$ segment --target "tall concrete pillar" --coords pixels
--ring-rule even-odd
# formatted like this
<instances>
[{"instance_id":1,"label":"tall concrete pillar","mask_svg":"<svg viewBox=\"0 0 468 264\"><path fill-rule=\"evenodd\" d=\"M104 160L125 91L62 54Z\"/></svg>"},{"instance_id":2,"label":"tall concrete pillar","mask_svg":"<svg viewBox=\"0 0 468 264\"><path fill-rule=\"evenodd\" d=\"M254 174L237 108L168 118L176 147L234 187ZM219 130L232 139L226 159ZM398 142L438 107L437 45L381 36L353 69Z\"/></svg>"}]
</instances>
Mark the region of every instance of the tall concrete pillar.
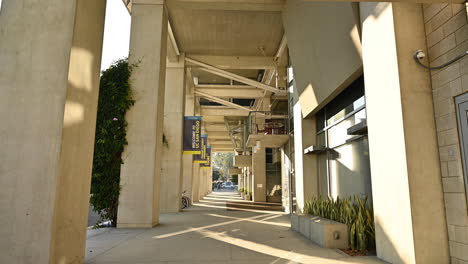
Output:
<instances>
[{"instance_id":1,"label":"tall concrete pillar","mask_svg":"<svg viewBox=\"0 0 468 264\"><path fill-rule=\"evenodd\" d=\"M252 184L251 169L250 167L246 167L246 171L245 178L246 178L245 183L245 187L247 190L247 195L250 192L252 192Z\"/></svg>"},{"instance_id":2,"label":"tall concrete pillar","mask_svg":"<svg viewBox=\"0 0 468 264\"><path fill-rule=\"evenodd\" d=\"M183 175L182 186L182 191L186 191L186 196L193 198L192 194L193 176L193 155L189 154L185 154L182 158L182 167ZM194 101L194 96L191 81L186 81L185 105L185 116L192 116L195 114Z\"/></svg>"},{"instance_id":3,"label":"tall concrete pillar","mask_svg":"<svg viewBox=\"0 0 468 264\"><path fill-rule=\"evenodd\" d=\"M211 167L208 170L208 182L207 186L208 194L212 192L213 180L213 171Z\"/></svg>"},{"instance_id":4,"label":"tall concrete pillar","mask_svg":"<svg viewBox=\"0 0 468 264\"><path fill-rule=\"evenodd\" d=\"M0 155L0 263L22 264L35 263L41 264L56 263L83 263L84 259L95 128L106 0L56 1L41 2L25 0L21 1L4 1L0 15L0 116L2 123L0 127L0 147L3 151Z\"/></svg>"},{"instance_id":5,"label":"tall concrete pillar","mask_svg":"<svg viewBox=\"0 0 468 264\"><path fill-rule=\"evenodd\" d=\"M121 191L118 212L118 227L124 228L145 227L153 227L159 223L160 180L161 172L163 123L166 63L167 23L167 15L162 1L150 0L137 0L132 2L132 14L129 63L138 63L132 75L132 88L135 95L136 103L129 111L127 115L128 127L128 144L123 155L124 161L121 172Z\"/></svg>"},{"instance_id":6,"label":"tall concrete pillar","mask_svg":"<svg viewBox=\"0 0 468 264\"><path fill-rule=\"evenodd\" d=\"M252 201L257 202L266 202L266 156L265 147L259 144L261 142L257 142L257 145L254 150L252 156Z\"/></svg>"},{"instance_id":7,"label":"tall concrete pillar","mask_svg":"<svg viewBox=\"0 0 468 264\"><path fill-rule=\"evenodd\" d=\"M199 200L204 198L203 197L206 195L206 169L203 168L199 166L199 170L200 180L199 185L198 198Z\"/></svg>"},{"instance_id":8,"label":"tall concrete pillar","mask_svg":"<svg viewBox=\"0 0 468 264\"><path fill-rule=\"evenodd\" d=\"M243 178L244 173L242 169L242 174L238 174L238 189L241 190L239 189L243 188L244 179Z\"/></svg>"},{"instance_id":9,"label":"tall concrete pillar","mask_svg":"<svg viewBox=\"0 0 468 264\"><path fill-rule=\"evenodd\" d=\"M200 172L200 168L199 163L193 163L192 166L193 171L192 176L193 174L192 181L192 201L197 202L199 201L200 192L199 190L201 173Z\"/></svg>"},{"instance_id":10,"label":"tall concrete pillar","mask_svg":"<svg viewBox=\"0 0 468 264\"><path fill-rule=\"evenodd\" d=\"M160 212L168 213L171 212L179 212L181 207L181 201L183 166L182 162L183 142L183 127L184 117L185 95L185 62L183 54L179 58L179 63L174 63L168 62L166 69L165 96L165 101L170 102L164 105L164 134L168 144L163 146L163 156L161 176L161 183Z\"/></svg>"},{"instance_id":11,"label":"tall concrete pillar","mask_svg":"<svg viewBox=\"0 0 468 264\"><path fill-rule=\"evenodd\" d=\"M415 63L412 57L414 51L426 47L425 32L421 5L402 3L361 3L360 8L362 23L362 43L370 156L377 250L378 257L392 263L449 263L449 252L436 133L432 95L429 72Z\"/></svg>"},{"instance_id":12,"label":"tall concrete pillar","mask_svg":"<svg viewBox=\"0 0 468 264\"><path fill-rule=\"evenodd\" d=\"M310 119L303 119L300 102L299 101L293 106L294 132L295 162L294 164L295 168L295 183L296 207L297 213L302 213L306 201L311 199L314 196L319 195L318 190L317 155L304 155L303 150L308 147L316 144L316 123L314 118ZM321 197L328 197L328 193L322 193Z\"/></svg>"}]
</instances>

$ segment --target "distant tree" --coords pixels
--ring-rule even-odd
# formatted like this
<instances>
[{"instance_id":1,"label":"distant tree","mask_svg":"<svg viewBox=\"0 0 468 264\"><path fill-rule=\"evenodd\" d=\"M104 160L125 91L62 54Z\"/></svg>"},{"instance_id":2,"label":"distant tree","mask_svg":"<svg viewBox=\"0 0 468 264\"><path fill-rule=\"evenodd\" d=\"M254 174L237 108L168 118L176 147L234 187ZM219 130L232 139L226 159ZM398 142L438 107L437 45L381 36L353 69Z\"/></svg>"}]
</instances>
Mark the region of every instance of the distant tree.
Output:
<instances>
[{"instance_id":1,"label":"distant tree","mask_svg":"<svg viewBox=\"0 0 468 264\"><path fill-rule=\"evenodd\" d=\"M220 171L222 175L220 178L225 179L229 178L229 168L233 167L233 165L234 153L215 153L213 157L213 163L215 167L219 168Z\"/></svg>"},{"instance_id":2,"label":"distant tree","mask_svg":"<svg viewBox=\"0 0 468 264\"><path fill-rule=\"evenodd\" d=\"M214 181L220 180L219 179L221 175L219 170L213 170L213 174L212 179Z\"/></svg>"}]
</instances>

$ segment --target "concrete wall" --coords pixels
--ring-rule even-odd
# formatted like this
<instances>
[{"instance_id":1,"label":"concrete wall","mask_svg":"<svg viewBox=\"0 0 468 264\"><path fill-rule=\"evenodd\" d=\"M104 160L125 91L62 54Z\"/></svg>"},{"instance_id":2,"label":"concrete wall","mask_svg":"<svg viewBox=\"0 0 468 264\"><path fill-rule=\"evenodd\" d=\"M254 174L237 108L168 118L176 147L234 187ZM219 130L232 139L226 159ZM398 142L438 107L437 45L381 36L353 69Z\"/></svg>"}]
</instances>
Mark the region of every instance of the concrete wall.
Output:
<instances>
[{"instance_id":1,"label":"concrete wall","mask_svg":"<svg viewBox=\"0 0 468 264\"><path fill-rule=\"evenodd\" d=\"M294 72L294 76L302 108L302 112L305 117L319 107L324 105L352 82L362 72L361 49L359 34L359 20L354 11L351 3L313 3L297 0L288 0L283 11L283 17L285 32L288 42L290 56Z\"/></svg>"},{"instance_id":2,"label":"concrete wall","mask_svg":"<svg viewBox=\"0 0 468 264\"><path fill-rule=\"evenodd\" d=\"M449 239L451 261L455 264L468 262L468 218L462 166L454 102L454 97L468 91L468 57L443 69L431 71L432 83L432 91L437 132L440 162ZM427 40L427 47L425 51L432 65L439 65L446 62L455 56L468 50L468 27L466 11L464 6L460 4L426 4L424 8L424 18Z\"/></svg>"},{"instance_id":3,"label":"concrete wall","mask_svg":"<svg viewBox=\"0 0 468 264\"><path fill-rule=\"evenodd\" d=\"M447 236L436 136L429 73L414 62L412 55L415 50L425 47L426 43L421 5L398 3L359 3L362 22L362 43L368 130L376 235L377 253L379 257L392 263L449 263Z\"/></svg>"},{"instance_id":4,"label":"concrete wall","mask_svg":"<svg viewBox=\"0 0 468 264\"><path fill-rule=\"evenodd\" d=\"M84 254L94 140L101 54L106 0L48 1L39 3L31 0L17 1L4 1L0 15L0 116L2 123L0 127L0 187L0 263L18 264L77 263L84 262Z\"/></svg>"},{"instance_id":5,"label":"concrete wall","mask_svg":"<svg viewBox=\"0 0 468 264\"><path fill-rule=\"evenodd\" d=\"M318 180L317 159L316 155L304 155L303 150L308 147L316 144L316 123L315 118L308 119L304 119L301 109L302 109L302 102L297 102L294 106L293 111L294 117L294 145L295 153L294 151L295 185L296 207L297 212L302 212L306 201L311 199L313 196L318 195Z\"/></svg>"}]
</instances>

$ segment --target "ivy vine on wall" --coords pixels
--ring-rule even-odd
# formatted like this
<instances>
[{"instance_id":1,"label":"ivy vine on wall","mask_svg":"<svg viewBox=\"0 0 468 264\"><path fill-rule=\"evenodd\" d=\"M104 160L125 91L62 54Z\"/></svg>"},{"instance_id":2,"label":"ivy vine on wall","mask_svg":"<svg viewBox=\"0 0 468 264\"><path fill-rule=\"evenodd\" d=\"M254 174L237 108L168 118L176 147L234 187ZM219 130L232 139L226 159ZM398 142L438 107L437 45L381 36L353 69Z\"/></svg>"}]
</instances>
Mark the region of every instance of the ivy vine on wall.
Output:
<instances>
[{"instance_id":1,"label":"ivy vine on wall","mask_svg":"<svg viewBox=\"0 0 468 264\"><path fill-rule=\"evenodd\" d=\"M115 227L117 222L117 216L118 202L120 191L120 172L121 164L123 164L122 155L124 148L128 143L126 139L127 125L125 118L126 112L134 105L135 101L132 95L130 80L131 72L137 65L129 65L128 59L121 59L112 64L109 68L102 72L100 82L96 128L93 165L91 191L91 203L95 211L99 213L102 219L111 221L111 225Z\"/></svg>"}]
</instances>

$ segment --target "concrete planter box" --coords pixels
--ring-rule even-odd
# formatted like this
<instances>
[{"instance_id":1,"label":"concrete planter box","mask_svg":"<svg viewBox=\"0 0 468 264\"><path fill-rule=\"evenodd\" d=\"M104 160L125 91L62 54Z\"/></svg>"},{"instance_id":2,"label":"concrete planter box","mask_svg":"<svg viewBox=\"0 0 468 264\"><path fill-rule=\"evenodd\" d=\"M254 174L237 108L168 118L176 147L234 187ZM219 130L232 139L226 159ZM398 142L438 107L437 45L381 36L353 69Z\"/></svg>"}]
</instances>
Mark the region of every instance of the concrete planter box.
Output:
<instances>
[{"instance_id":1,"label":"concrete planter box","mask_svg":"<svg viewBox=\"0 0 468 264\"><path fill-rule=\"evenodd\" d=\"M249 195L245 195L245 200L251 200L251 196Z\"/></svg>"},{"instance_id":2,"label":"concrete planter box","mask_svg":"<svg viewBox=\"0 0 468 264\"><path fill-rule=\"evenodd\" d=\"M305 237L318 244L323 247L330 248L337 248L344 249L348 248L348 236L347 225L342 223L337 222L327 219L316 216L306 215L301 215L291 214L291 225L293 230L300 233Z\"/></svg>"},{"instance_id":3,"label":"concrete planter box","mask_svg":"<svg viewBox=\"0 0 468 264\"><path fill-rule=\"evenodd\" d=\"M245 199L245 193L241 192L240 194L243 199Z\"/></svg>"}]
</instances>

